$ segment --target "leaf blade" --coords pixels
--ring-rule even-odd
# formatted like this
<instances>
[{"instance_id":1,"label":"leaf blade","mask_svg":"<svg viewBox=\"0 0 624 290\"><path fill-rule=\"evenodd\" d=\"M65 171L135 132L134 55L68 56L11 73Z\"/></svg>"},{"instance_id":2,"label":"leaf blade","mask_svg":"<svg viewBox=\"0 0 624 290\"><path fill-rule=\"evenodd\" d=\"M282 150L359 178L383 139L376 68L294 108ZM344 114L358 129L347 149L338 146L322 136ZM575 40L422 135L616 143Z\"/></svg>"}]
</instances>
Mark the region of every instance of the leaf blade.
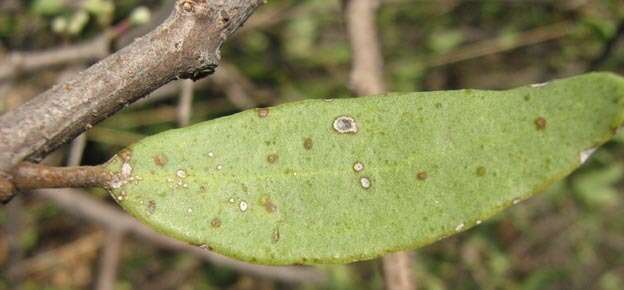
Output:
<instances>
[{"instance_id":1,"label":"leaf blade","mask_svg":"<svg viewBox=\"0 0 624 290\"><path fill-rule=\"evenodd\" d=\"M598 146L610 138L623 121L624 81L615 75L596 73L553 82L546 85L494 92L473 90L400 94L376 97L327 101L310 100L271 108L254 110L149 137L132 146L126 159L118 158L108 165L112 172L122 173L124 161L131 170L123 184L112 193L124 208L146 223L167 234L242 260L268 264L342 263L372 258L387 252L414 248L466 229L517 201L528 197L568 174L580 164L581 153Z\"/></svg>"}]
</instances>

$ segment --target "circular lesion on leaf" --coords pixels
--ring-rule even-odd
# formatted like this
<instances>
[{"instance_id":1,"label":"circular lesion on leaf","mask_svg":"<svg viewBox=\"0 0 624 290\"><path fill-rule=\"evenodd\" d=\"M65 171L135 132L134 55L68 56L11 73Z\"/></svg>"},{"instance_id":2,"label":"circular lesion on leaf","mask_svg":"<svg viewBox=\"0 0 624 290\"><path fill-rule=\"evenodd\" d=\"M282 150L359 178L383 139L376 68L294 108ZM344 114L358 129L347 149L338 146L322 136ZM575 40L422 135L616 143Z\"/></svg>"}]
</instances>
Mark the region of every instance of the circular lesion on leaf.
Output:
<instances>
[{"instance_id":1,"label":"circular lesion on leaf","mask_svg":"<svg viewBox=\"0 0 624 290\"><path fill-rule=\"evenodd\" d=\"M156 209L156 202L153 200L149 200L147 206L147 210L148 214L153 215L155 213Z\"/></svg>"},{"instance_id":2,"label":"circular lesion on leaf","mask_svg":"<svg viewBox=\"0 0 624 290\"><path fill-rule=\"evenodd\" d=\"M484 166L481 166L477 167L476 171L476 175L480 177L482 177L486 175L487 171L487 170Z\"/></svg>"},{"instance_id":3,"label":"circular lesion on leaf","mask_svg":"<svg viewBox=\"0 0 624 290\"><path fill-rule=\"evenodd\" d=\"M271 164L273 164L277 162L279 158L279 155L275 153L274 153L267 155L267 162Z\"/></svg>"},{"instance_id":4,"label":"circular lesion on leaf","mask_svg":"<svg viewBox=\"0 0 624 290\"><path fill-rule=\"evenodd\" d=\"M263 118L265 118L269 116L270 110L269 108L257 108L256 110L258 117Z\"/></svg>"},{"instance_id":5,"label":"circular lesion on leaf","mask_svg":"<svg viewBox=\"0 0 624 290\"><path fill-rule=\"evenodd\" d=\"M266 212L269 213L273 213L277 210L277 206L273 203L270 197L265 195L261 197L260 202L261 206L263 206Z\"/></svg>"},{"instance_id":6,"label":"circular lesion on leaf","mask_svg":"<svg viewBox=\"0 0 624 290\"><path fill-rule=\"evenodd\" d=\"M215 228L219 228L222 224L221 220L218 218L216 217L211 220L211 227L217 229Z\"/></svg>"},{"instance_id":7,"label":"circular lesion on leaf","mask_svg":"<svg viewBox=\"0 0 624 290\"><path fill-rule=\"evenodd\" d=\"M372 185L371 179L368 177L361 177L360 180L360 184L363 189L369 189Z\"/></svg>"},{"instance_id":8,"label":"circular lesion on leaf","mask_svg":"<svg viewBox=\"0 0 624 290\"><path fill-rule=\"evenodd\" d=\"M352 167L355 172L359 172L363 171L365 167L363 163L359 161L356 161L353 165Z\"/></svg>"},{"instance_id":9,"label":"circular lesion on leaf","mask_svg":"<svg viewBox=\"0 0 624 290\"><path fill-rule=\"evenodd\" d=\"M333 123L333 129L337 132L341 134L354 134L358 132L358 126L354 118L350 116L344 115L336 118Z\"/></svg>"},{"instance_id":10,"label":"circular lesion on leaf","mask_svg":"<svg viewBox=\"0 0 624 290\"><path fill-rule=\"evenodd\" d=\"M311 150L313 147L313 140L309 137L308 137L304 139L303 146L305 150Z\"/></svg>"},{"instance_id":11,"label":"circular lesion on leaf","mask_svg":"<svg viewBox=\"0 0 624 290\"><path fill-rule=\"evenodd\" d=\"M541 117L537 117L534 121L534 125L535 124L537 130L541 131L545 129L546 129L547 123L546 119L544 117L540 116Z\"/></svg>"},{"instance_id":12,"label":"circular lesion on leaf","mask_svg":"<svg viewBox=\"0 0 624 290\"><path fill-rule=\"evenodd\" d=\"M166 165L168 161L168 158L163 154L159 154L152 157L154 162L157 166L162 167Z\"/></svg>"}]
</instances>

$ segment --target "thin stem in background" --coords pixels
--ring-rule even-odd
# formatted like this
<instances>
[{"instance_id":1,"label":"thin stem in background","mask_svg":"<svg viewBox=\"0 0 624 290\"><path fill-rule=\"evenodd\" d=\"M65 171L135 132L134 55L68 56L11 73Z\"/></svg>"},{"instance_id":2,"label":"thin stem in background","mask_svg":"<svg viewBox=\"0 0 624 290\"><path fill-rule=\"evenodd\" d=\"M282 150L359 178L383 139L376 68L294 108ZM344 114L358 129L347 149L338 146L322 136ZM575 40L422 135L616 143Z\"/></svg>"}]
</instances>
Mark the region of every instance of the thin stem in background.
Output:
<instances>
[{"instance_id":1,"label":"thin stem in background","mask_svg":"<svg viewBox=\"0 0 624 290\"><path fill-rule=\"evenodd\" d=\"M80 165L87 142L87 136L85 132L74 139L71 143L70 149L68 155L67 162L67 166L76 166Z\"/></svg>"},{"instance_id":2,"label":"thin stem in background","mask_svg":"<svg viewBox=\"0 0 624 290\"><path fill-rule=\"evenodd\" d=\"M124 235L124 231L119 229L109 229L107 232L103 250L100 256L99 273L97 280L95 290L113 290L117 279L118 266L120 261L121 251Z\"/></svg>"},{"instance_id":3,"label":"thin stem in background","mask_svg":"<svg viewBox=\"0 0 624 290\"><path fill-rule=\"evenodd\" d=\"M184 127L189 125L192 115L192 108L194 89L194 84L193 80L188 79L181 82L180 96L179 98L177 110L177 123L179 127Z\"/></svg>"}]
</instances>

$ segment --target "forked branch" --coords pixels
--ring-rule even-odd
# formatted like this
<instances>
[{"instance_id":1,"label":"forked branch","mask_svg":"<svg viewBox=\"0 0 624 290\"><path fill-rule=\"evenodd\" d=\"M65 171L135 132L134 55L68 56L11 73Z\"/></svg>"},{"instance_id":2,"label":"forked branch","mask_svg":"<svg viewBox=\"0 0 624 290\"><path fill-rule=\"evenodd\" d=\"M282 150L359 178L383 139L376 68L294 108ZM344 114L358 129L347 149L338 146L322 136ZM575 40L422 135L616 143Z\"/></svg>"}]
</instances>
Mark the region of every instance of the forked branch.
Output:
<instances>
[{"instance_id":1,"label":"forked branch","mask_svg":"<svg viewBox=\"0 0 624 290\"><path fill-rule=\"evenodd\" d=\"M220 48L225 40L238 29L263 1L257 0L177 0L175 10L167 20L148 35L140 38L125 48L108 57L71 79L57 85L21 106L0 116L0 201L7 201L13 196L15 190L9 172L19 163L24 160L38 161L49 152L78 135L94 124L172 80L180 78L198 79L214 72L220 58Z\"/></svg>"}]
</instances>

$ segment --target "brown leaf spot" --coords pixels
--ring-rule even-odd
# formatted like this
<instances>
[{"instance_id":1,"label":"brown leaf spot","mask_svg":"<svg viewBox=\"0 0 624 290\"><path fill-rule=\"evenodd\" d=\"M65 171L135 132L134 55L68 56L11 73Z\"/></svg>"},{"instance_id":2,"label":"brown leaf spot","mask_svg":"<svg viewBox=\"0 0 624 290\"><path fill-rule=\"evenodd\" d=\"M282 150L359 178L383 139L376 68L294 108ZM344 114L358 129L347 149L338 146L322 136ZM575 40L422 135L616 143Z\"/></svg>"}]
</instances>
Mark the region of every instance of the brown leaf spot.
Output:
<instances>
[{"instance_id":1,"label":"brown leaf spot","mask_svg":"<svg viewBox=\"0 0 624 290\"><path fill-rule=\"evenodd\" d=\"M272 241L273 243L277 243L279 241L280 237L280 235L279 228L275 228L272 233Z\"/></svg>"},{"instance_id":2,"label":"brown leaf spot","mask_svg":"<svg viewBox=\"0 0 624 290\"><path fill-rule=\"evenodd\" d=\"M258 117L263 118L269 117L268 116L270 111L269 108L258 108L257 111Z\"/></svg>"},{"instance_id":3,"label":"brown leaf spot","mask_svg":"<svg viewBox=\"0 0 624 290\"><path fill-rule=\"evenodd\" d=\"M222 223L220 219L216 217L211 220L211 226L214 228L218 228L220 227Z\"/></svg>"},{"instance_id":4,"label":"brown leaf spot","mask_svg":"<svg viewBox=\"0 0 624 290\"><path fill-rule=\"evenodd\" d=\"M266 196L263 196L260 201L260 203L265 209L267 213L273 213L277 210L277 206L271 201L270 197Z\"/></svg>"},{"instance_id":5,"label":"brown leaf spot","mask_svg":"<svg viewBox=\"0 0 624 290\"><path fill-rule=\"evenodd\" d=\"M155 201L151 200L148 202L147 209L148 214L152 215L154 214L156 209L156 205Z\"/></svg>"},{"instance_id":6,"label":"brown leaf spot","mask_svg":"<svg viewBox=\"0 0 624 290\"><path fill-rule=\"evenodd\" d=\"M546 128L547 124L547 123L546 119L542 117L539 117L535 119L534 122L535 125L537 130L544 130Z\"/></svg>"},{"instance_id":7,"label":"brown leaf spot","mask_svg":"<svg viewBox=\"0 0 624 290\"><path fill-rule=\"evenodd\" d=\"M269 154L267 157L267 162L271 163L272 164L278 161L279 157L277 154L273 153L274 154Z\"/></svg>"},{"instance_id":8,"label":"brown leaf spot","mask_svg":"<svg viewBox=\"0 0 624 290\"><path fill-rule=\"evenodd\" d=\"M481 166L479 166L478 168L477 166L476 172L477 176L482 177L486 175L487 171L485 167Z\"/></svg>"},{"instance_id":9,"label":"brown leaf spot","mask_svg":"<svg viewBox=\"0 0 624 290\"><path fill-rule=\"evenodd\" d=\"M313 146L313 141L312 139L308 137L309 138L305 138L304 141L303 145L305 150L311 150Z\"/></svg>"},{"instance_id":10,"label":"brown leaf spot","mask_svg":"<svg viewBox=\"0 0 624 290\"><path fill-rule=\"evenodd\" d=\"M417 179L423 181L427 179L428 177L428 175L426 171L420 171L422 172L418 172L416 176L417 176Z\"/></svg>"}]
</instances>

